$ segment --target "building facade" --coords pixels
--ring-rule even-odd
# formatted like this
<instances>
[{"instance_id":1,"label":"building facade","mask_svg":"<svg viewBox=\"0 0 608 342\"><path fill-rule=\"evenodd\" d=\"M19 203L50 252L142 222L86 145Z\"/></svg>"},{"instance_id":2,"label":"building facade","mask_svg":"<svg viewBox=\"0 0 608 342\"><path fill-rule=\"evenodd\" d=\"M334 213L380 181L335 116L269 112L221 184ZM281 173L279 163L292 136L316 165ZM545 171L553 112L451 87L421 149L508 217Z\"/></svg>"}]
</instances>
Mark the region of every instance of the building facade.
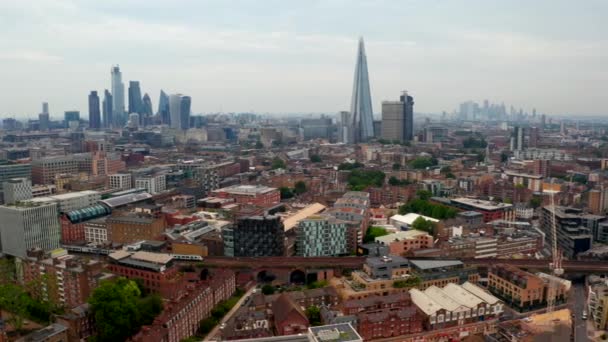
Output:
<instances>
[{"instance_id":1,"label":"building facade","mask_svg":"<svg viewBox=\"0 0 608 342\"><path fill-rule=\"evenodd\" d=\"M284 227L279 216L253 216L239 219L236 225L232 228L226 228L223 230L224 246L224 252L226 256L245 257L280 256L285 255L285 236Z\"/></svg>"},{"instance_id":2,"label":"building facade","mask_svg":"<svg viewBox=\"0 0 608 342\"><path fill-rule=\"evenodd\" d=\"M347 224L329 216L311 216L301 221L300 221L296 229L296 254L299 256L305 256L309 257L318 256L336 256L343 255L348 253L347 246Z\"/></svg>"},{"instance_id":3,"label":"building facade","mask_svg":"<svg viewBox=\"0 0 608 342\"><path fill-rule=\"evenodd\" d=\"M413 107L414 103L413 98L405 92L400 97L400 101L384 101L382 104L382 127L381 134L382 138L391 141L397 141L401 142L410 141L413 139Z\"/></svg>"}]
</instances>

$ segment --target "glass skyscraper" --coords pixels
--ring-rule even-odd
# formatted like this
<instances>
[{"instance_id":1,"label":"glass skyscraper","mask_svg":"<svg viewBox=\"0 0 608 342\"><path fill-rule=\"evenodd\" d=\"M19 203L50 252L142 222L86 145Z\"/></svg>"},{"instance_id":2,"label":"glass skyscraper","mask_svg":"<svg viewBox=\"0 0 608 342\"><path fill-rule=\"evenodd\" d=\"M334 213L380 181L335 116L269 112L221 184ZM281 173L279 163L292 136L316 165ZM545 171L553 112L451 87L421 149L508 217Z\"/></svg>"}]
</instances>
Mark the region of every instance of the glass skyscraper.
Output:
<instances>
[{"instance_id":1,"label":"glass skyscraper","mask_svg":"<svg viewBox=\"0 0 608 342\"><path fill-rule=\"evenodd\" d=\"M111 83L112 103L113 117L114 123L118 123L123 124L125 120L125 95L124 84L122 81L122 75L120 69L118 65L112 67L111 72Z\"/></svg>"},{"instance_id":2,"label":"glass skyscraper","mask_svg":"<svg viewBox=\"0 0 608 342\"><path fill-rule=\"evenodd\" d=\"M351 125L352 129L348 138L348 143L353 143L364 142L373 137L374 137L373 118L373 114L368 73L367 62L363 38L360 38L359 42L356 65L354 79L353 90L351 102Z\"/></svg>"}]
</instances>

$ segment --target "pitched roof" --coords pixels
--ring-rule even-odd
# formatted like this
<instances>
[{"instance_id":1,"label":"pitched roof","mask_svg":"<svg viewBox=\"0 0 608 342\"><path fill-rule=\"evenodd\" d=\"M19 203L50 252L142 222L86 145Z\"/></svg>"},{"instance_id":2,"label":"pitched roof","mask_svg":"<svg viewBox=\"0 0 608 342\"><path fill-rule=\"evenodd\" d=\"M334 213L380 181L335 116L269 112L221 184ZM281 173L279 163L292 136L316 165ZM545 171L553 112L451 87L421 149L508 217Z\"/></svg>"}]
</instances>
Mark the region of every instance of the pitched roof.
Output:
<instances>
[{"instance_id":1,"label":"pitched roof","mask_svg":"<svg viewBox=\"0 0 608 342\"><path fill-rule=\"evenodd\" d=\"M300 307L293 301L287 293L282 293L272 304L272 311L274 314L274 318L275 322L280 322L288 318L289 314L294 311L302 317L303 319L308 320L307 317Z\"/></svg>"}]
</instances>

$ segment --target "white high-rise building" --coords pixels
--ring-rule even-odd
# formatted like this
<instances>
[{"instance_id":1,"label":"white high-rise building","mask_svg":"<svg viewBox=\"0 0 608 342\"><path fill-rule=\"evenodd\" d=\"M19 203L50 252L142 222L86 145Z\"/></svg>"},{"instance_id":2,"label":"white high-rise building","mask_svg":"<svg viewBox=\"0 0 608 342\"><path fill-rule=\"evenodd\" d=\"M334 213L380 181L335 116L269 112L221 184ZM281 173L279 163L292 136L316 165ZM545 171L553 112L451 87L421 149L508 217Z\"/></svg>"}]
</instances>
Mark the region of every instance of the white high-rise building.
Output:
<instances>
[{"instance_id":1,"label":"white high-rise building","mask_svg":"<svg viewBox=\"0 0 608 342\"><path fill-rule=\"evenodd\" d=\"M9 180L3 184L4 194L4 202L7 204L14 204L14 203L32 198L32 188L31 181L26 178L15 178Z\"/></svg>"},{"instance_id":2,"label":"white high-rise building","mask_svg":"<svg viewBox=\"0 0 608 342\"><path fill-rule=\"evenodd\" d=\"M2 248L2 252L16 257L25 258L27 250L33 248L40 248L46 251L50 251L60 247L61 231L58 213L58 203L38 203L26 201L11 205L4 206L0 206L0 239Z\"/></svg>"},{"instance_id":3,"label":"white high-rise building","mask_svg":"<svg viewBox=\"0 0 608 342\"><path fill-rule=\"evenodd\" d=\"M132 188L132 178L131 174L112 174L110 175L109 176L109 187L112 189L116 189L127 190Z\"/></svg>"},{"instance_id":4,"label":"white high-rise building","mask_svg":"<svg viewBox=\"0 0 608 342\"><path fill-rule=\"evenodd\" d=\"M189 127L190 114L191 102L191 97L180 94L171 94L169 100L170 124L171 128L183 130L187 130Z\"/></svg>"},{"instance_id":5,"label":"white high-rise building","mask_svg":"<svg viewBox=\"0 0 608 342\"><path fill-rule=\"evenodd\" d=\"M153 194L159 193L166 190L166 177L167 176L164 174L159 175L137 178L135 180L135 187L139 189L141 188L146 189L148 193Z\"/></svg>"},{"instance_id":6,"label":"white high-rise building","mask_svg":"<svg viewBox=\"0 0 608 342\"><path fill-rule=\"evenodd\" d=\"M118 65L112 67L111 72L111 84L112 102L113 120L117 121L121 121L125 114L125 95L124 84L122 81L122 75L120 69Z\"/></svg>"}]
</instances>

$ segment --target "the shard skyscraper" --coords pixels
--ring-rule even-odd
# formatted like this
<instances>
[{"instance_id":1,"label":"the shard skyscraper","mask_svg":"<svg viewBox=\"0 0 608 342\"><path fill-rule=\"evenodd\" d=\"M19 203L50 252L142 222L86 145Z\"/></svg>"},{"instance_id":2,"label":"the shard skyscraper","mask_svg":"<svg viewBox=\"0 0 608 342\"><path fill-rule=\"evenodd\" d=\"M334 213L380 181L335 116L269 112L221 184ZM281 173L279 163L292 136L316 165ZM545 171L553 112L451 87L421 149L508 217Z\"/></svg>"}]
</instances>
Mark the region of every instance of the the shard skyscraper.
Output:
<instances>
[{"instance_id":1,"label":"the shard skyscraper","mask_svg":"<svg viewBox=\"0 0 608 342\"><path fill-rule=\"evenodd\" d=\"M352 143L364 142L374 137L373 120L373 115L371 98L367 62L363 38L360 38L358 48L351 105L352 133Z\"/></svg>"}]
</instances>

